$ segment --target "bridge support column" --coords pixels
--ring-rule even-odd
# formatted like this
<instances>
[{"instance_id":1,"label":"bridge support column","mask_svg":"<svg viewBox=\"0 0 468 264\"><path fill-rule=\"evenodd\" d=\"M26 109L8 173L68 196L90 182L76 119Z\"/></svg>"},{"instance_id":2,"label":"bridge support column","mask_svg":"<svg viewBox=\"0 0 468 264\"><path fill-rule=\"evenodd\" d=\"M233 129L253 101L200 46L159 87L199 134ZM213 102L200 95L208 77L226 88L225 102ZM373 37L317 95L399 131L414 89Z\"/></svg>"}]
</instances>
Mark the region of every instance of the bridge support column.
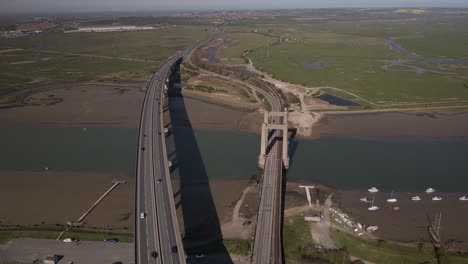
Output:
<instances>
[{"instance_id":1,"label":"bridge support column","mask_svg":"<svg viewBox=\"0 0 468 264\"><path fill-rule=\"evenodd\" d=\"M283 122L284 124L282 136L283 136L283 145L282 158L285 169L288 169L289 167L289 160L288 149L289 151L288 144L288 133L287 118L288 116L286 111L285 114Z\"/></svg>"},{"instance_id":2,"label":"bridge support column","mask_svg":"<svg viewBox=\"0 0 468 264\"><path fill-rule=\"evenodd\" d=\"M266 123L262 123L261 134L261 143L260 154L258 158L258 167L263 169L265 165L266 155L266 147L268 143L268 132L267 125Z\"/></svg>"},{"instance_id":3,"label":"bridge support column","mask_svg":"<svg viewBox=\"0 0 468 264\"><path fill-rule=\"evenodd\" d=\"M287 116L288 118L287 112L265 112L264 118L264 122L262 123L261 136L261 143L260 154L258 158L258 164L259 168L264 168L266 160L266 154L267 156L266 150L269 144L269 139L268 137L269 131L274 129L282 132L281 134L283 143L282 154L282 158L284 166L287 170L289 168L288 141L288 133ZM280 117L283 119L277 123L274 122L279 119L274 117Z\"/></svg>"}]
</instances>

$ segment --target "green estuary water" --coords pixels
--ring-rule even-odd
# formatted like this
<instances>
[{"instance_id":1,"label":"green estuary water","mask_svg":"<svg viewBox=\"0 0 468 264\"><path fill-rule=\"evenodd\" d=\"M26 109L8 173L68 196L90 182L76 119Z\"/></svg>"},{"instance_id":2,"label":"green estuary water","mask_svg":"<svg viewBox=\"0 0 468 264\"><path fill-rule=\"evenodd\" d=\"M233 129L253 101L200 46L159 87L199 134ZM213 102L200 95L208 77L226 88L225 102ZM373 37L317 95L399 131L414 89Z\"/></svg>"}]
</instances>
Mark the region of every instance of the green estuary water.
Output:
<instances>
[{"instance_id":1,"label":"green estuary water","mask_svg":"<svg viewBox=\"0 0 468 264\"><path fill-rule=\"evenodd\" d=\"M294 150L291 167L287 173L288 180L316 182L339 189L350 190L365 190L373 185L383 190L408 191L423 191L429 186L441 191L458 192L468 192L468 141L388 141L341 139L320 139L318 140L299 140ZM85 131L83 127L65 126L0 127L0 171L41 171L46 167L53 171L121 172L133 177L135 170L138 128L91 126ZM174 136L168 138L168 155L177 165L174 173L176 177L180 168L195 172L203 171L209 178L248 179L260 173L256 167L259 148L259 135L250 133L196 129L192 133L190 128L180 127L173 130L179 141L175 145ZM179 151L186 153L190 151L191 155L178 155ZM195 145L192 138L196 139Z\"/></svg>"}]
</instances>

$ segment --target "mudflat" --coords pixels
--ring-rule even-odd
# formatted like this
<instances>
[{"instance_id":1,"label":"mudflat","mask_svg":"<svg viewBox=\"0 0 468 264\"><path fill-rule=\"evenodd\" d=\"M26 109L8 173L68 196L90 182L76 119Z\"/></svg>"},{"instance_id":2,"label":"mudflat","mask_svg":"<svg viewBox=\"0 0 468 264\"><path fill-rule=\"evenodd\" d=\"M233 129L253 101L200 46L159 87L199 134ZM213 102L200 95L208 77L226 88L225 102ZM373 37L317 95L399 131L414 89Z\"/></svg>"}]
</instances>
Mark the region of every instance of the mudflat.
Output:
<instances>
[{"instance_id":1,"label":"mudflat","mask_svg":"<svg viewBox=\"0 0 468 264\"><path fill-rule=\"evenodd\" d=\"M0 171L0 226L9 227L56 227L56 225L65 225L67 221L78 219L112 184L112 180L124 180L128 183L118 185L83 221L84 228L122 231L134 231L134 179L123 174L113 173L69 172L12 172ZM173 189L176 194L176 201L180 200L181 194L189 202L183 203L197 208L200 213L207 212L213 215L205 215L205 219L217 221L221 224L231 221L232 211L243 190L248 185L248 180L222 179L213 179L206 183L211 193L199 193L200 185L187 186L180 192L179 182L176 178L173 183ZM214 208L207 208L202 204L198 205L191 203L200 196L212 198ZM180 206L178 210L182 228L184 225L182 211ZM203 218L193 218L194 223L184 223L191 226L196 226L198 221Z\"/></svg>"},{"instance_id":2,"label":"mudflat","mask_svg":"<svg viewBox=\"0 0 468 264\"><path fill-rule=\"evenodd\" d=\"M336 137L378 139L453 139L468 138L468 113L452 114L444 114L440 113L430 114L415 113L393 112L381 112L379 113L355 114L326 114L319 124L313 130L313 137Z\"/></svg>"},{"instance_id":3,"label":"mudflat","mask_svg":"<svg viewBox=\"0 0 468 264\"><path fill-rule=\"evenodd\" d=\"M126 180L127 182L116 187L93 211L84 221L84 227L103 229L126 230L133 230L134 196L134 180L123 174L109 173L74 172L10 172L0 171L0 224L6 226L18 226L29 227L34 225L43 226L65 225L67 221L77 220L112 184L112 180Z\"/></svg>"},{"instance_id":4,"label":"mudflat","mask_svg":"<svg viewBox=\"0 0 468 264\"><path fill-rule=\"evenodd\" d=\"M137 126L139 123L141 108L144 96L144 92L141 88L117 86L88 84L82 85L72 85L55 89L49 86L46 91L40 91L23 99L24 106L13 107L0 110L0 123L5 124L25 124L29 125L40 124L61 124L65 125L88 124L108 125L112 124Z\"/></svg>"},{"instance_id":5,"label":"mudflat","mask_svg":"<svg viewBox=\"0 0 468 264\"><path fill-rule=\"evenodd\" d=\"M380 207L380 210L373 212L368 212L369 203L360 202L359 199L365 197L371 199L370 193L346 191L337 191L338 207L349 213L350 217L362 224L379 226L379 228L374 234L380 239L407 242L430 242L427 228L434 222L435 214L442 213L442 218L440 230L440 235L444 244L449 244L452 249L468 250L468 230L465 225L468 221L468 202L459 201L458 197L466 194L448 193L436 193L432 195L424 193L394 193L392 197L398 199L397 203L392 204L387 202L386 199L390 198L391 193L376 193L374 204ZM410 200L413 195L419 195L422 200L417 202ZM439 196L444 199L440 201L432 201L432 196ZM392 209L396 206L400 207L399 212Z\"/></svg>"}]
</instances>

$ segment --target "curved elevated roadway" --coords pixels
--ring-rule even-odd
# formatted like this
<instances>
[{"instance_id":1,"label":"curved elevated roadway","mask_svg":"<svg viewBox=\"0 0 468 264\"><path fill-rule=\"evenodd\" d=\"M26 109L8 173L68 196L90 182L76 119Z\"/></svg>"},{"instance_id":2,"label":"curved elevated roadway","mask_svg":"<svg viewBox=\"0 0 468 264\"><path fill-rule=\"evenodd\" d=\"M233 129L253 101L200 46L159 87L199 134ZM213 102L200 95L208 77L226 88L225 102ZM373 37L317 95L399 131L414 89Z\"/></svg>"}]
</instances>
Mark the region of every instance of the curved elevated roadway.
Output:
<instances>
[{"instance_id":1,"label":"curved elevated roadway","mask_svg":"<svg viewBox=\"0 0 468 264\"><path fill-rule=\"evenodd\" d=\"M184 56L217 36L220 32L215 32L202 42L198 42L168 59L158 70L152 78L146 93L143 104L140 123L137 160L135 209L135 256L137 264L154 263L186 263L175 207L166 150L165 131L163 120L164 89L168 87L173 77L179 74L179 66ZM152 252L156 252L157 258L152 257Z\"/></svg>"}]
</instances>

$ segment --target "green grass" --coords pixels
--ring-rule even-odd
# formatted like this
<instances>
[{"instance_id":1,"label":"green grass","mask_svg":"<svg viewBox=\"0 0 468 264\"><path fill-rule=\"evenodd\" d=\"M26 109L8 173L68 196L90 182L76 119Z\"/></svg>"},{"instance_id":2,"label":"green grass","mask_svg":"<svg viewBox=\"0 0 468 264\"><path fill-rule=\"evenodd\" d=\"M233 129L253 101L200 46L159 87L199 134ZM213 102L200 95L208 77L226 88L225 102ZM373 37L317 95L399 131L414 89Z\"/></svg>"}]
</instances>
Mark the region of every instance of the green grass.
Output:
<instances>
[{"instance_id":1,"label":"green grass","mask_svg":"<svg viewBox=\"0 0 468 264\"><path fill-rule=\"evenodd\" d=\"M223 240L224 245L227 250L230 254L245 256L249 256L252 244L251 241L247 240L233 239L225 239L227 240Z\"/></svg>"},{"instance_id":2,"label":"green grass","mask_svg":"<svg viewBox=\"0 0 468 264\"><path fill-rule=\"evenodd\" d=\"M312 245L312 236L311 238L309 223L305 221L303 216L299 215L294 217L285 219L283 225L283 245L285 257L288 263L292 263L300 257L303 251Z\"/></svg>"},{"instance_id":3,"label":"green grass","mask_svg":"<svg viewBox=\"0 0 468 264\"><path fill-rule=\"evenodd\" d=\"M403 47L408 50L424 56L436 58L468 59L468 35L438 34L440 35L425 35L424 38L406 38L398 39L397 42Z\"/></svg>"},{"instance_id":4,"label":"green grass","mask_svg":"<svg viewBox=\"0 0 468 264\"><path fill-rule=\"evenodd\" d=\"M468 39L468 14L448 14L438 10L429 10L424 15L397 14L392 10L345 11L341 10L315 10L313 11L289 13L272 19L266 18L236 22L227 27L227 32L231 34L242 34L237 45L247 42L254 29L262 33L291 38L297 38L299 42L290 42L267 47L258 43L251 46L263 47L249 54L258 68L271 74L276 78L295 83L316 87L331 86L348 91L383 106L401 103L422 103L463 101L468 100L468 91L465 87L467 75L466 65L440 65L427 63L423 61L414 61L410 64L426 69L452 73L442 74L426 72L422 74L411 72L409 67L395 67L388 71L381 68L389 61L398 59L411 60L414 59L389 49L385 43L385 38L395 37L401 45L411 51L431 57L445 57L459 59L468 59L468 50L466 46ZM324 61L330 66L322 69L307 69L302 62L312 62ZM233 54L225 54L226 57L237 57ZM420 38L422 33L425 38ZM353 99L351 95L346 96Z\"/></svg>"},{"instance_id":5,"label":"green grass","mask_svg":"<svg viewBox=\"0 0 468 264\"><path fill-rule=\"evenodd\" d=\"M468 100L468 90L463 85L467 82L463 78L461 68L453 68L447 69L455 74L446 75L431 73L418 74L414 72L400 71L386 71L381 68L385 60L402 58L402 55L390 51L383 42L370 45L356 46L352 43L284 43L255 51L250 55L254 62L256 67L271 74L275 78L312 87L319 87L330 86L345 90L378 104L393 104L399 102L414 103L424 103L438 101L447 101ZM328 63L328 67L320 69L309 69L303 66L304 62L313 63L319 61Z\"/></svg>"},{"instance_id":6,"label":"green grass","mask_svg":"<svg viewBox=\"0 0 468 264\"><path fill-rule=\"evenodd\" d=\"M9 52L0 54L0 64L2 64L2 71L0 75L0 94L10 91L52 82L67 82L101 80L107 82L115 82L121 80L148 80L160 64L177 51L186 47L198 39L203 39L208 33L203 27L181 26L149 31L93 33L46 33L28 37L16 38L0 38L0 48L24 48L24 51ZM107 56L111 58L86 57L78 55ZM120 58L146 60L151 61L137 61L125 60ZM34 61L33 63L17 64L17 62ZM79 54L73 56L67 53ZM59 53L51 53L46 51L57 52Z\"/></svg>"},{"instance_id":7,"label":"green grass","mask_svg":"<svg viewBox=\"0 0 468 264\"><path fill-rule=\"evenodd\" d=\"M450 251L447 255L447 264L464 264L468 263L468 255L466 254L463 255L451 252ZM444 262L443 264L445 264Z\"/></svg>"},{"instance_id":8,"label":"green grass","mask_svg":"<svg viewBox=\"0 0 468 264\"><path fill-rule=\"evenodd\" d=\"M49 230L45 229L35 229L31 230L0 230L0 244L3 244L13 239L22 238L52 239L56 239L62 231L53 229ZM65 232L62 237L62 239L69 237L75 238L80 240L89 241L102 241L108 238L118 238L122 242L133 242L133 238L134 238L132 233L122 233L99 231L100 232L86 231L78 231L74 230L69 232Z\"/></svg>"},{"instance_id":9,"label":"green grass","mask_svg":"<svg viewBox=\"0 0 468 264\"><path fill-rule=\"evenodd\" d=\"M163 29L144 31L112 32L98 33L47 33L29 37L0 39L0 47L9 47L60 52L121 57L161 61L166 59L178 50L188 46L198 39L203 39L209 32L204 31L204 27L184 27L172 27Z\"/></svg>"},{"instance_id":10,"label":"green grass","mask_svg":"<svg viewBox=\"0 0 468 264\"><path fill-rule=\"evenodd\" d=\"M235 239L227 239L223 240L219 240L213 241L207 244L186 247L185 251L187 255L198 254L213 254L215 255L221 253L225 253L226 251L230 254L240 255L244 256L248 256L250 253L251 246L251 241L247 240ZM184 245L186 246L192 242L197 242L195 241L190 241L184 240Z\"/></svg>"},{"instance_id":11,"label":"green grass","mask_svg":"<svg viewBox=\"0 0 468 264\"><path fill-rule=\"evenodd\" d=\"M334 231L333 236L336 246L346 248L350 255L376 263L382 264L415 263L421 263L425 262L430 263L437 263L436 257L433 248L430 246L423 247L420 251L417 247L410 247L392 244L383 241L379 242L369 242L340 231Z\"/></svg>"},{"instance_id":12,"label":"green grass","mask_svg":"<svg viewBox=\"0 0 468 264\"><path fill-rule=\"evenodd\" d=\"M246 62L242 55L247 51L274 43L276 40L275 38L253 33L242 33L236 32L238 33L229 33L225 35L226 38L230 38L237 42L236 44L230 47L221 50L221 56L228 59L229 63L234 64L245 64Z\"/></svg>"}]
</instances>

